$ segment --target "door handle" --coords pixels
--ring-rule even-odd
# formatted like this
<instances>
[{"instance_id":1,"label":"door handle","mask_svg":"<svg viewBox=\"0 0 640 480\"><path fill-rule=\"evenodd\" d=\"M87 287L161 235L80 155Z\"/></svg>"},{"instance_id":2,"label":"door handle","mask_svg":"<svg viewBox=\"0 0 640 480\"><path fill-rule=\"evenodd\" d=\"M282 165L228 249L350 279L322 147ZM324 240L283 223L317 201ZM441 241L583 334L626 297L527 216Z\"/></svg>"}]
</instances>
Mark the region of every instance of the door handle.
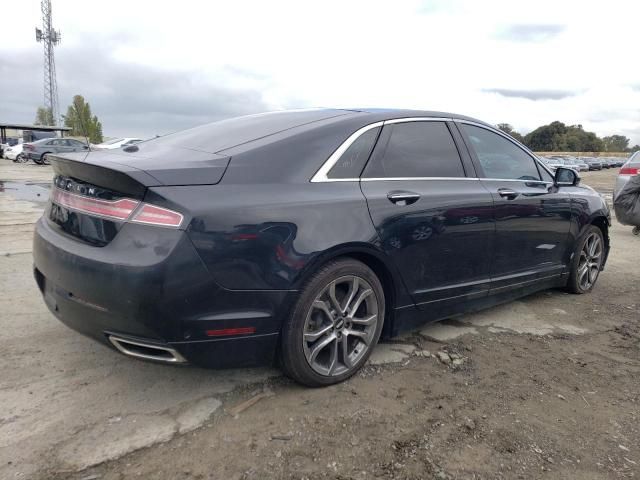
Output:
<instances>
[{"instance_id":1,"label":"door handle","mask_svg":"<svg viewBox=\"0 0 640 480\"><path fill-rule=\"evenodd\" d=\"M503 198L510 200L512 200L518 197L519 193L511 189L505 188L502 188L498 189L498 194Z\"/></svg>"},{"instance_id":2,"label":"door handle","mask_svg":"<svg viewBox=\"0 0 640 480\"><path fill-rule=\"evenodd\" d=\"M400 191L392 191L387 194L387 198L393 203L400 206L404 206L409 205L414 203L420 199L420 194L414 192Z\"/></svg>"}]
</instances>

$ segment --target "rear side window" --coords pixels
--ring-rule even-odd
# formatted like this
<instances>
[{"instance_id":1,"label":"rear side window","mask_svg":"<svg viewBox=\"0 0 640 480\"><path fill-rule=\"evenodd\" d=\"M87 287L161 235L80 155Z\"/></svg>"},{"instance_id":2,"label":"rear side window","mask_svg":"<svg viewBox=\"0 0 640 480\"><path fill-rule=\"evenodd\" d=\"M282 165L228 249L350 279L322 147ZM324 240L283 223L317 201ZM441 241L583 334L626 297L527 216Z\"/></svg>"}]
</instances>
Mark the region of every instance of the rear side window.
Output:
<instances>
[{"instance_id":1,"label":"rear side window","mask_svg":"<svg viewBox=\"0 0 640 480\"><path fill-rule=\"evenodd\" d=\"M381 139L387 142L381 155L375 154L365 171L364 177L371 178L455 177L464 177L465 175L460 157L452 137L447 126L444 122L418 121L392 124L385 126Z\"/></svg>"},{"instance_id":2,"label":"rear side window","mask_svg":"<svg viewBox=\"0 0 640 480\"><path fill-rule=\"evenodd\" d=\"M532 157L512 142L501 136L489 130L471 125L463 124L463 128L469 138L484 172L486 178L530 180L541 180L540 175Z\"/></svg>"},{"instance_id":3,"label":"rear side window","mask_svg":"<svg viewBox=\"0 0 640 480\"><path fill-rule=\"evenodd\" d=\"M340 157L336 163L327 174L327 178L332 179L350 179L359 178L362 171L368 159L375 144L380 128L380 126L366 131L357 138Z\"/></svg>"}]
</instances>

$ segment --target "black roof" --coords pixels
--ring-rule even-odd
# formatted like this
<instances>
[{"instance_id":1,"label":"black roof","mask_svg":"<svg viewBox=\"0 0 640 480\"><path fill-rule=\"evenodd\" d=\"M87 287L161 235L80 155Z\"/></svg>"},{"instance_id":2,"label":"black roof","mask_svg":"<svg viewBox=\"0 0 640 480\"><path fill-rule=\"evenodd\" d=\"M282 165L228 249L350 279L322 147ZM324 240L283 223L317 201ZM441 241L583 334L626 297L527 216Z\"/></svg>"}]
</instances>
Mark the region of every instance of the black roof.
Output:
<instances>
[{"instance_id":1,"label":"black roof","mask_svg":"<svg viewBox=\"0 0 640 480\"><path fill-rule=\"evenodd\" d=\"M37 125L27 124L5 123L0 122L0 128L4 129L6 128L10 129L25 130L50 131L69 131L72 129L68 127L50 126Z\"/></svg>"},{"instance_id":2,"label":"black roof","mask_svg":"<svg viewBox=\"0 0 640 480\"><path fill-rule=\"evenodd\" d=\"M350 130L380 121L397 118L420 117L438 117L470 120L485 124L472 118L460 115L442 112L402 109L337 109L324 108L320 109L291 110L276 111L237 117L206 124L153 139L137 144L136 154L142 156L154 156L154 149L185 148L196 151L218 153L269 137L324 127L331 124L341 124Z\"/></svg>"}]
</instances>

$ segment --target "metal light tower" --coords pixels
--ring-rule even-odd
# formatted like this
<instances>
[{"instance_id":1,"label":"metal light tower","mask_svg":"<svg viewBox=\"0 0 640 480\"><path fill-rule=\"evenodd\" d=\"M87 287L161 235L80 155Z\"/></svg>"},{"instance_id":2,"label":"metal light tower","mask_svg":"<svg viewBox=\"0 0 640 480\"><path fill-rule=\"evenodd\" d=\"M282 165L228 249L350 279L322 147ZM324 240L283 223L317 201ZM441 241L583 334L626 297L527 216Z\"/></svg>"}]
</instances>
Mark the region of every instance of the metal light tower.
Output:
<instances>
[{"instance_id":1,"label":"metal light tower","mask_svg":"<svg viewBox=\"0 0 640 480\"><path fill-rule=\"evenodd\" d=\"M44 106L51 111L54 126L58 124L59 115L58 94L57 90L56 73L54 53L54 47L60 43L61 35L59 31L54 30L52 23L52 11L51 0L41 0L42 22L42 30L36 27L36 40L43 43L44 47Z\"/></svg>"}]
</instances>

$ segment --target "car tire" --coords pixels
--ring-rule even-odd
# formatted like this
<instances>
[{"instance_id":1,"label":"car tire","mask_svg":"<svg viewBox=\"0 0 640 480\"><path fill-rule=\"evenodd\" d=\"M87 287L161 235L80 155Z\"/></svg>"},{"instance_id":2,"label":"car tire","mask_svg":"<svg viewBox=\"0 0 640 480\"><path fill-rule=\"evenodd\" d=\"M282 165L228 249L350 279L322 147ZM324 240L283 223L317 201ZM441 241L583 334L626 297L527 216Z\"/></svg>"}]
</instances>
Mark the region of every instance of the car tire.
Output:
<instances>
[{"instance_id":1,"label":"car tire","mask_svg":"<svg viewBox=\"0 0 640 480\"><path fill-rule=\"evenodd\" d=\"M28 160L25 156L24 154L18 154L15 161L18 163L26 163Z\"/></svg>"},{"instance_id":2,"label":"car tire","mask_svg":"<svg viewBox=\"0 0 640 480\"><path fill-rule=\"evenodd\" d=\"M48 159L48 153L46 153L41 156L41 164L44 165L50 165L50 163Z\"/></svg>"},{"instance_id":3,"label":"car tire","mask_svg":"<svg viewBox=\"0 0 640 480\"><path fill-rule=\"evenodd\" d=\"M385 296L381 282L374 272L363 263L351 258L343 258L329 262L307 280L294 305L290 317L283 327L280 348L280 363L286 375L301 384L312 387L326 386L342 382L356 373L367 361L379 339L385 316Z\"/></svg>"},{"instance_id":4,"label":"car tire","mask_svg":"<svg viewBox=\"0 0 640 480\"><path fill-rule=\"evenodd\" d=\"M567 285L568 292L578 294L582 294L590 292L597 281L605 256L605 244L602 232L598 227L591 225L586 230L578 242L572 260L570 274Z\"/></svg>"}]
</instances>

